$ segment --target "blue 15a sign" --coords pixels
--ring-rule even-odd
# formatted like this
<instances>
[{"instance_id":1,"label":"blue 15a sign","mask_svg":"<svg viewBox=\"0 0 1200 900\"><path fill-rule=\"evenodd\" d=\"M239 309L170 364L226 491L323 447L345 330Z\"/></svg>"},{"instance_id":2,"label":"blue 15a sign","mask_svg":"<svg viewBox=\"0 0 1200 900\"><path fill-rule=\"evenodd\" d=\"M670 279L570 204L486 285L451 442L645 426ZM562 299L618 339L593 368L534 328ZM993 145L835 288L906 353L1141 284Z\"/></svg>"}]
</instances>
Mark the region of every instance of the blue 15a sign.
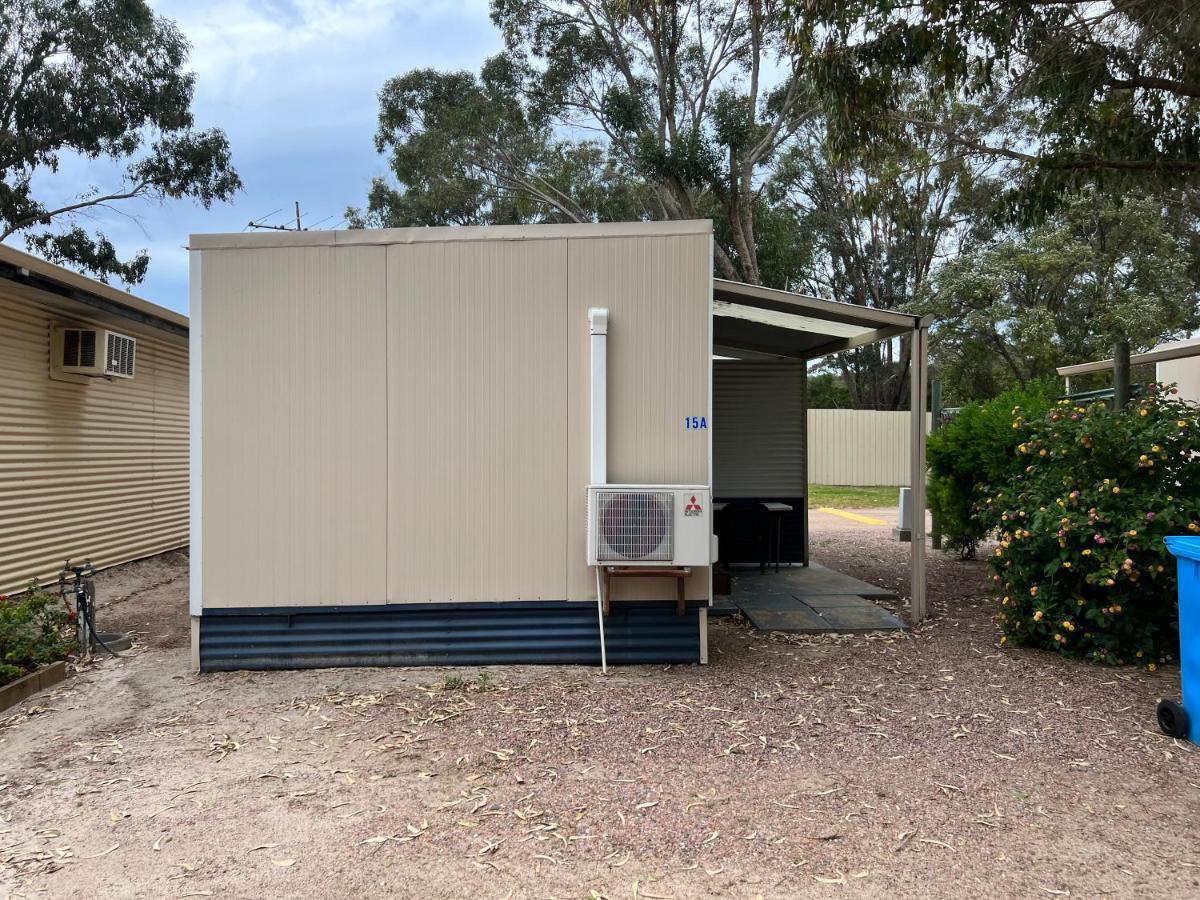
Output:
<instances>
[{"instance_id":1,"label":"blue 15a sign","mask_svg":"<svg viewBox=\"0 0 1200 900\"><path fill-rule=\"evenodd\" d=\"M707 418L704 416L684 416L684 426L685 430L696 430L708 428Z\"/></svg>"}]
</instances>

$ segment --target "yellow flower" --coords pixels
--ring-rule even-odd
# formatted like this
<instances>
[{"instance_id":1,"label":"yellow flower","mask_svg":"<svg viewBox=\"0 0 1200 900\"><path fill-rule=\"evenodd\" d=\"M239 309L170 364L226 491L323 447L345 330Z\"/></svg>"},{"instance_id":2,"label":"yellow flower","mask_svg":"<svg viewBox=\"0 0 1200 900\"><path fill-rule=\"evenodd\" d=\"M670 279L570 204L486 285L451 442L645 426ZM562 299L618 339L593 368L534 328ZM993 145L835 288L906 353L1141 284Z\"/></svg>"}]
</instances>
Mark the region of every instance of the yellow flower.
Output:
<instances>
[{"instance_id":1,"label":"yellow flower","mask_svg":"<svg viewBox=\"0 0 1200 900\"><path fill-rule=\"evenodd\" d=\"M1138 532L1134 529L1127 531L1127 535L1131 537L1136 537Z\"/></svg>"},{"instance_id":2,"label":"yellow flower","mask_svg":"<svg viewBox=\"0 0 1200 900\"><path fill-rule=\"evenodd\" d=\"M1043 617L1043 612L1040 610L1036 610L1033 617L1035 621L1041 621Z\"/></svg>"},{"instance_id":3,"label":"yellow flower","mask_svg":"<svg viewBox=\"0 0 1200 900\"><path fill-rule=\"evenodd\" d=\"M1031 597L1037 597L1039 589L1037 585L1030 587L1030 593Z\"/></svg>"},{"instance_id":4,"label":"yellow flower","mask_svg":"<svg viewBox=\"0 0 1200 900\"><path fill-rule=\"evenodd\" d=\"M1112 493L1115 494L1119 494L1120 490L1119 486L1114 486L1112 489Z\"/></svg>"},{"instance_id":5,"label":"yellow flower","mask_svg":"<svg viewBox=\"0 0 1200 900\"><path fill-rule=\"evenodd\" d=\"M1148 668L1148 671L1152 673L1156 671L1156 667L1157 668L1155 663L1150 663L1147 668Z\"/></svg>"},{"instance_id":6,"label":"yellow flower","mask_svg":"<svg viewBox=\"0 0 1200 900\"><path fill-rule=\"evenodd\" d=\"M1176 423L1179 428L1186 428L1187 426L1187 422L1183 420L1177 420L1177 423Z\"/></svg>"},{"instance_id":7,"label":"yellow flower","mask_svg":"<svg viewBox=\"0 0 1200 900\"><path fill-rule=\"evenodd\" d=\"M1072 563L1069 561L1064 561L1062 565L1062 567L1066 569L1070 569L1072 567Z\"/></svg>"},{"instance_id":8,"label":"yellow flower","mask_svg":"<svg viewBox=\"0 0 1200 900\"><path fill-rule=\"evenodd\" d=\"M1139 415L1142 417L1146 417L1148 414L1148 410L1144 408L1143 408L1139 410Z\"/></svg>"},{"instance_id":9,"label":"yellow flower","mask_svg":"<svg viewBox=\"0 0 1200 900\"><path fill-rule=\"evenodd\" d=\"M1087 556L1092 555L1092 550L1090 548L1082 550L1082 555Z\"/></svg>"}]
</instances>

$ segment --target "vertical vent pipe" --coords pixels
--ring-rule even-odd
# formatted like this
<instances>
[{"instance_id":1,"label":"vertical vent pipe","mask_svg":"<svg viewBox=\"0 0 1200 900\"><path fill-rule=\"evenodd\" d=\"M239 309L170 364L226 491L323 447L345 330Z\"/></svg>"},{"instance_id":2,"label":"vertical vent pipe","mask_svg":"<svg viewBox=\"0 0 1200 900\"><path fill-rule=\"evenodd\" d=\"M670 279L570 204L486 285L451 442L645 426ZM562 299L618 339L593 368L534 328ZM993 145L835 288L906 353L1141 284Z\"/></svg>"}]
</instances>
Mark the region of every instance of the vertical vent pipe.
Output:
<instances>
[{"instance_id":1,"label":"vertical vent pipe","mask_svg":"<svg viewBox=\"0 0 1200 900\"><path fill-rule=\"evenodd\" d=\"M607 392L606 388L608 309L591 308L588 312L590 336L591 376L591 399L590 422L591 438L590 483L594 485L607 484Z\"/></svg>"}]
</instances>

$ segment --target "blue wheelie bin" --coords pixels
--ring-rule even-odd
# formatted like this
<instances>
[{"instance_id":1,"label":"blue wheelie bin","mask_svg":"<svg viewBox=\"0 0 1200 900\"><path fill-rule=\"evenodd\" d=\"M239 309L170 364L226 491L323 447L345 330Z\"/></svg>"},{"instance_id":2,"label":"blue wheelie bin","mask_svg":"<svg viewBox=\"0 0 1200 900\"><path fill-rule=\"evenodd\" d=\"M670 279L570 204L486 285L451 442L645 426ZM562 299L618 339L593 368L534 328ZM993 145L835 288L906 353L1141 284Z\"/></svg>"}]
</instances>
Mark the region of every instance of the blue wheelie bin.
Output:
<instances>
[{"instance_id":1,"label":"blue wheelie bin","mask_svg":"<svg viewBox=\"0 0 1200 900\"><path fill-rule=\"evenodd\" d=\"M1177 558L1181 680L1182 684L1182 703L1167 699L1161 700L1158 707L1158 720L1161 730L1173 737L1185 738L1193 743L1200 744L1200 537L1186 536L1168 536L1164 539L1170 552Z\"/></svg>"}]
</instances>

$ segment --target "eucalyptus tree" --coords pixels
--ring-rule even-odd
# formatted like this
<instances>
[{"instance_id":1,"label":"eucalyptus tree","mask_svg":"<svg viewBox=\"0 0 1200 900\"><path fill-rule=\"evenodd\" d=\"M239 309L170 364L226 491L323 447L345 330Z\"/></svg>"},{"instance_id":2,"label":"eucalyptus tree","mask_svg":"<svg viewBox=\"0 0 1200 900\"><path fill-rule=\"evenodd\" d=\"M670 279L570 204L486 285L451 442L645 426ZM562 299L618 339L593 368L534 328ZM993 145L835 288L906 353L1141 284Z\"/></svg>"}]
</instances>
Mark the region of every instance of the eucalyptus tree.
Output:
<instances>
[{"instance_id":1,"label":"eucalyptus tree","mask_svg":"<svg viewBox=\"0 0 1200 900\"><path fill-rule=\"evenodd\" d=\"M925 293L930 276L962 247L986 240L993 231L990 221L998 182L994 164L956 153L942 134L912 127L894 133L892 140L840 150L832 124L825 118L807 125L784 155L776 177L775 202L792 210L810 248L809 263L796 284L807 293L873 308L908 311ZM907 402L910 349L906 339L856 349L830 358L824 366L841 376L856 408L897 409ZM921 79L910 79L897 107L904 113L949 123L964 129L993 128L996 124L989 108L965 103Z\"/></svg>"},{"instance_id":2,"label":"eucalyptus tree","mask_svg":"<svg viewBox=\"0 0 1200 900\"><path fill-rule=\"evenodd\" d=\"M718 222L714 265L719 275L753 283L764 281L761 220L767 218L767 278L781 277L794 266L783 258L793 251L786 229L764 204L779 156L811 113L813 102L786 42L786 22L778 0L696 0L674 3L640 0L493 0L491 16L503 35L506 53L486 63L478 75L417 70L389 80L381 93L377 147L388 154L397 186L378 181L356 222L561 220L586 221L618 217L682 219L710 216Z\"/></svg>"},{"instance_id":3,"label":"eucalyptus tree","mask_svg":"<svg viewBox=\"0 0 1200 900\"><path fill-rule=\"evenodd\" d=\"M225 134L218 129L195 131L191 107L195 77L184 69L189 45L173 23L155 14L145 0L6 0L0 7L0 241L22 236L28 246L55 261L72 265L105 279L114 276L133 284L143 279L149 261L145 251L123 261L106 235L78 224L99 209L135 199L190 198L206 206L229 198L241 187ZM70 189L57 174L64 159L73 154L88 160L108 160L124 167L113 184Z\"/></svg>"},{"instance_id":4,"label":"eucalyptus tree","mask_svg":"<svg viewBox=\"0 0 1200 900\"><path fill-rule=\"evenodd\" d=\"M887 139L896 128L917 127L942 135L963 153L1011 162L1012 186L1005 196L1012 219L1036 220L1051 211L1064 197L1090 184L1111 191L1195 188L1200 178L1200 3L1165 0L918 0L909 4L885 0L788 0L792 48L828 99L826 110L844 144L863 145ZM1022 127L988 134L898 112L898 99L914 72L928 72L948 90L972 95L997 94L1012 111L1026 116Z\"/></svg>"},{"instance_id":5,"label":"eucalyptus tree","mask_svg":"<svg viewBox=\"0 0 1200 900\"><path fill-rule=\"evenodd\" d=\"M1158 342L1184 336L1200 324L1200 287L1195 277L1197 219L1153 197L1115 198L1093 189L1071 197L1036 228L1008 231L948 262L935 274L918 308L939 318L932 349L951 399L964 400L995 395L1008 387L1053 375L1056 366L1108 357L1116 340L1129 340L1136 351L1148 349Z\"/></svg>"}]
</instances>

